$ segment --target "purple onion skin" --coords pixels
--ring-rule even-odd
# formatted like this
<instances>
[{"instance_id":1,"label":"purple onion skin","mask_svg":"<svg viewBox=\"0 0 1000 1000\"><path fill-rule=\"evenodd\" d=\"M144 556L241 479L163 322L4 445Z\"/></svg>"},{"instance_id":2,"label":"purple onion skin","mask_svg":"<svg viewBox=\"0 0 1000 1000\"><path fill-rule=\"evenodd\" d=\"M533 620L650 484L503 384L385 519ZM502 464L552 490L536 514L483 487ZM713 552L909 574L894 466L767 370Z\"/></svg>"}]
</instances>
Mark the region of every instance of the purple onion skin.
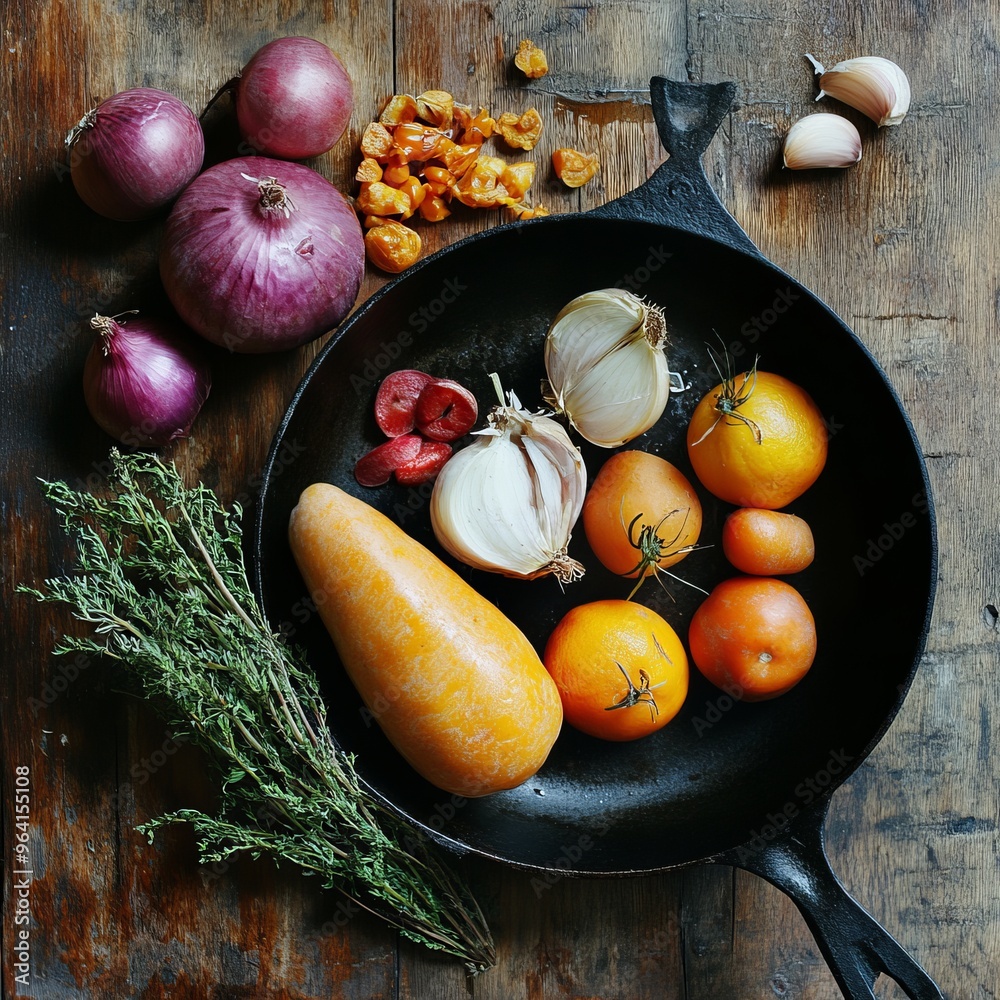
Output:
<instances>
[{"instance_id":1,"label":"purple onion skin","mask_svg":"<svg viewBox=\"0 0 1000 1000\"><path fill-rule=\"evenodd\" d=\"M84 395L89 411L101 428L125 445L134 448L162 447L173 440L187 436L211 389L211 371L200 346L190 333L166 322L145 318L133 318L119 322L109 317L95 317L90 324L98 332L84 365Z\"/></svg>"},{"instance_id":2,"label":"purple onion skin","mask_svg":"<svg viewBox=\"0 0 1000 1000\"><path fill-rule=\"evenodd\" d=\"M177 200L168 218L161 247L160 272L166 292L182 321L208 340L237 353L266 353L293 348L316 338L339 324L351 309L358 294L364 270L364 240L357 216L342 194L316 171L302 165L263 157L248 157L223 162L203 172ZM259 178L274 178L284 189L284 205L263 206Z\"/></svg>"},{"instance_id":3,"label":"purple onion skin","mask_svg":"<svg viewBox=\"0 0 1000 1000\"><path fill-rule=\"evenodd\" d=\"M187 105L169 93L151 88L140 88L122 92L104 101L84 118L69 136L71 177L81 199L98 214L118 221L133 221L149 217L173 201L201 170L205 151L204 137L199 121Z\"/></svg>"},{"instance_id":4,"label":"purple onion skin","mask_svg":"<svg viewBox=\"0 0 1000 1000\"><path fill-rule=\"evenodd\" d=\"M242 71L236 90L236 114L241 135L255 149L264 155L295 160L321 155L332 148L345 132L352 112L353 92L351 81L343 65L326 45L314 39L302 37L287 37L273 40L257 51Z\"/></svg>"}]
</instances>

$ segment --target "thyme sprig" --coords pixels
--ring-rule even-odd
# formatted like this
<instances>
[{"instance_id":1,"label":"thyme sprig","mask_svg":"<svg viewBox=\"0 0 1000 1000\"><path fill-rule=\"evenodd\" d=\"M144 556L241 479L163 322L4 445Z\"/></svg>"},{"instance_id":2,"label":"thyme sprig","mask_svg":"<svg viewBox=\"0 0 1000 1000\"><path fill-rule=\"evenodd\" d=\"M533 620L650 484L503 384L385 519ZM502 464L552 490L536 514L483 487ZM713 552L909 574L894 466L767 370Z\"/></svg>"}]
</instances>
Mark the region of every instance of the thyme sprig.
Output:
<instances>
[{"instance_id":1,"label":"thyme sprig","mask_svg":"<svg viewBox=\"0 0 1000 1000\"><path fill-rule=\"evenodd\" d=\"M150 839L167 824L187 822L195 829L202 863L221 862L243 852L295 865L392 923L406 938L461 959L473 973L495 964L495 948L484 917L470 891L428 840L382 807L359 783L353 757L336 746L325 723L326 712L316 677L299 652L282 643L268 626L249 585L242 553L241 510L237 504L227 511L203 483L187 489L176 469L147 454L123 455L114 450L107 497L73 490L63 482L42 482L43 492L77 547L77 572L45 581L44 590L20 588L43 601L68 603L75 617L92 625L89 636L65 636L55 650L107 657L126 668L177 735L184 735L206 753L222 783L217 814L182 808L139 827Z\"/></svg>"}]
</instances>

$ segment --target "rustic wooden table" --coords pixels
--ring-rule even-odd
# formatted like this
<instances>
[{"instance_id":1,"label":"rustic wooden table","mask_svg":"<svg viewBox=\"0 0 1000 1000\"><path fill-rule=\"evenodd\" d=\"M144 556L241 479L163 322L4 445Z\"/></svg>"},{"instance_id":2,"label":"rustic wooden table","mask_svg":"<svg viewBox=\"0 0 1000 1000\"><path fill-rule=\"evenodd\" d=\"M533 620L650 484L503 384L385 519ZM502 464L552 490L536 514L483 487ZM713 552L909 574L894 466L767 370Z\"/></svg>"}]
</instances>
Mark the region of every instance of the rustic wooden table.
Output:
<instances>
[{"instance_id":1,"label":"rustic wooden table","mask_svg":"<svg viewBox=\"0 0 1000 1000\"><path fill-rule=\"evenodd\" d=\"M528 875L481 863L472 872L499 944L499 965L470 985L457 966L429 957L365 915L350 918L336 896L291 872L246 859L218 871L197 868L191 834L174 829L149 846L133 826L168 808L213 800L197 754L176 743L146 706L117 692L114 673L98 663L80 670L50 657L53 640L69 624L65 611L12 595L13 587L65 569L70 550L39 496L34 476L97 483L109 443L86 414L79 380L93 312L163 305L154 263L161 222L113 225L82 207L67 176L62 138L94 98L141 84L171 90L197 110L261 43L280 33L314 35L340 54L354 80L357 102L349 136L314 165L344 190L351 186L358 136L391 93L440 88L495 110L538 107L548 142L599 151L602 173L579 192L567 192L542 168L535 197L560 213L596 206L642 182L663 157L648 105L649 77L737 82L740 96L705 158L708 175L725 204L765 254L828 302L867 343L904 399L924 450L939 511L940 581L929 644L913 688L885 739L833 799L827 829L831 861L846 885L957 1000L995 997L1000 977L996 771L993 755L1000 549L996 508L998 396L991 372L997 363L998 133L994 119L1000 10L992 5L790 0L771 6L732 0L681 2L401 0L394 2L87 3L7 3L3 10L2 332L4 597L3 657L4 997L429 998L835 998L840 993L800 915L784 895L749 874L714 866L614 882L563 880L539 896ZM201 478L228 499L253 499L270 438L318 343L282 356L227 358L193 436L165 451L190 478ZM781 137L794 119L812 108L814 87L805 51L829 62L861 53L891 56L910 72L914 105L900 127L879 131L851 112L864 137L865 158L851 171L790 175L779 170ZM30 982L15 982L14 799L17 775L30 775ZM429 251L503 220L494 213L469 211L420 230ZM510 68L521 38L532 38L547 50L551 73L530 83ZM232 136L222 128L209 155L222 157ZM362 299L386 280L369 270ZM878 998L903 996L883 979Z\"/></svg>"}]
</instances>

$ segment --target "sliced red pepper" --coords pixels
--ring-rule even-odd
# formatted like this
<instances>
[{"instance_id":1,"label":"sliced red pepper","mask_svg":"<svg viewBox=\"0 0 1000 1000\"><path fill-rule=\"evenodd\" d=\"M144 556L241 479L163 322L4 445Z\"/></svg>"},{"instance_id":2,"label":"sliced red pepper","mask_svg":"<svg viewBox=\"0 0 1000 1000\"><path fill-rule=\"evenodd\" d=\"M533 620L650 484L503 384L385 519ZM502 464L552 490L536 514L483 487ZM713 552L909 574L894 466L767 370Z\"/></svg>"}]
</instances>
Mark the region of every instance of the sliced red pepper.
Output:
<instances>
[{"instance_id":1,"label":"sliced red pepper","mask_svg":"<svg viewBox=\"0 0 1000 1000\"><path fill-rule=\"evenodd\" d=\"M417 486L433 480L453 453L451 446L443 442L429 441L423 441L418 455L412 460L397 467L395 471L395 477L400 484L406 486Z\"/></svg>"},{"instance_id":2,"label":"sliced red pepper","mask_svg":"<svg viewBox=\"0 0 1000 1000\"><path fill-rule=\"evenodd\" d=\"M378 446L358 460L353 473L360 486L375 487L383 485L388 482L393 472L403 465L416 459L420 453L422 441L417 434L407 434L392 439Z\"/></svg>"},{"instance_id":3,"label":"sliced red pepper","mask_svg":"<svg viewBox=\"0 0 1000 1000\"><path fill-rule=\"evenodd\" d=\"M387 437L394 438L410 433L414 428L414 414L417 401L423 389L435 381L431 375L415 370L400 370L387 375L379 387L374 404L375 419L379 427Z\"/></svg>"},{"instance_id":4,"label":"sliced red pepper","mask_svg":"<svg viewBox=\"0 0 1000 1000\"><path fill-rule=\"evenodd\" d=\"M468 389L453 380L441 379L428 384L421 392L415 408L415 426L426 437L436 441L447 442L454 441L468 433L475 424L478 414L476 399Z\"/></svg>"}]
</instances>

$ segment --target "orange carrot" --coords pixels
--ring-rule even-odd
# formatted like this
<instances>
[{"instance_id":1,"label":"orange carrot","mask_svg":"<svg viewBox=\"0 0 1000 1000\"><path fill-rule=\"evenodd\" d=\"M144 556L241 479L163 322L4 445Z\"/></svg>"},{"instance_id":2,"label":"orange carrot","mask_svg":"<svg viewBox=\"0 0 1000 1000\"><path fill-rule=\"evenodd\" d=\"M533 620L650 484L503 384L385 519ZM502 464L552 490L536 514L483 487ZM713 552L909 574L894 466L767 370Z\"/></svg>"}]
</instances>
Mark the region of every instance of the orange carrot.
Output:
<instances>
[{"instance_id":1,"label":"orange carrot","mask_svg":"<svg viewBox=\"0 0 1000 1000\"><path fill-rule=\"evenodd\" d=\"M293 555L350 678L390 741L415 770L437 787L469 798L517 786L541 768L561 728L562 710L558 691L531 644L514 624L425 547L368 504L329 484L308 486L291 515L289 534Z\"/></svg>"}]
</instances>

